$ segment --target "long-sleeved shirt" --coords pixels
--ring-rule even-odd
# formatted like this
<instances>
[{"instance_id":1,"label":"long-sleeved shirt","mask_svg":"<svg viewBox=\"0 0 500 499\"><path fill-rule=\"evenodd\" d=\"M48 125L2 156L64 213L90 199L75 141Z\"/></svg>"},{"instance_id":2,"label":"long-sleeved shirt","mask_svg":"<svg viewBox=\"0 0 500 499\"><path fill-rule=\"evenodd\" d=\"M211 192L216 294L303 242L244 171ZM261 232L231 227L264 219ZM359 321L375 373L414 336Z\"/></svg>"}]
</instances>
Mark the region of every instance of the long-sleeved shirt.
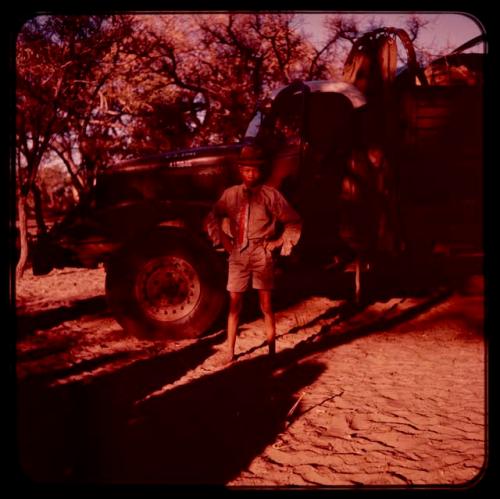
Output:
<instances>
[{"instance_id":1,"label":"long-sleeved shirt","mask_svg":"<svg viewBox=\"0 0 500 499\"><path fill-rule=\"evenodd\" d=\"M248 190L243 183L226 189L214 206L212 213L216 223L217 230L208 231L215 245L220 242L220 234L223 219L227 217L229 221L230 234L237 245L242 239L240 232L243 228L240 218L243 205L249 202L248 219L245 236L250 240L254 239L271 240L277 237L276 228L277 221L282 223L284 230L282 235L283 241L282 254L288 254L291 248L297 244L301 233L301 221L300 217L279 191L272 187L265 185L260 185Z\"/></svg>"}]
</instances>

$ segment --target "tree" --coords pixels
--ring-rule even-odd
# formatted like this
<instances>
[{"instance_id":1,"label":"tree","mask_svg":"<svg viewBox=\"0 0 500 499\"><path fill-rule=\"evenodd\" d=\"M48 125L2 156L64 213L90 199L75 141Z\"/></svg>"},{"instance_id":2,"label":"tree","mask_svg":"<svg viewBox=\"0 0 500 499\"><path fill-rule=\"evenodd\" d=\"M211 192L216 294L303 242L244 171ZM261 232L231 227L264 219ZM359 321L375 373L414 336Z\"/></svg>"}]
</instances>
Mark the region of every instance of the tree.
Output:
<instances>
[{"instance_id":1,"label":"tree","mask_svg":"<svg viewBox=\"0 0 500 499\"><path fill-rule=\"evenodd\" d=\"M50 151L55 151L65 163L76 187L81 192L86 191L93 181L97 168L106 158L116 140L112 135L110 124L117 120L118 114L109 109L102 92L103 88L113 76L118 60L119 49L117 40L126 40L132 30L129 18L125 16L39 16L27 22L22 28L17 41L17 53L16 122L18 215L21 241L21 253L16 272L17 278L22 275L27 259L26 203L30 192L34 195L38 233L41 238L46 231L36 179L42 161ZM80 158L75 160L75 151Z\"/></svg>"},{"instance_id":2,"label":"tree","mask_svg":"<svg viewBox=\"0 0 500 499\"><path fill-rule=\"evenodd\" d=\"M65 66L61 62L53 43L39 30L44 19L36 18L24 25L17 42L16 134L17 156L17 180L18 214L21 252L16 272L17 278L22 275L28 255L26 208L28 195L35 191L35 181L42 158L49 148L50 141L61 125L62 116L58 109L57 103L61 97ZM36 203L38 230L41 235L45 232L40 204ZM59 64L55 64L56 58Z\"/></svg>"},{"instance_id":3,"label":"tree","mask_svg":"<svg viewBox=\"0 0 500 499\"><path fill-rule=\"evenodd\" d=\"M159 16L153 20L147 16L139 21L143 23L142 35L146 46L150 47L150 88L152 116L159 110L163 113L163 122L170 120L172 132L177 131L181 146L208 143L228 143L241 139L251 115L255 112L257 102L264 97L279 83L285 84L307 74L307 61L312 53L311 46L297 30L298 26L295 16L291 14L201 14L188 16L182 15ZM142 124L151 125L155 120L143 116ZM200 127L200 111L203 106L204 126Z\"/></svg>"},{"instance_id":4,"label":"tree","mask_svg":"<svg viewBox=\"0 0 500 499\"><path fill-rule=\"evenodd\" d=\"M71 72L66 81L67 99L64 103L65 125L55 137L50 146L56 152L67 167L75 186L83 197L93 185L97 173L116 153L125 150L127 143L127 128L123 121L127 114L125 109L126 103L120 97L120 82L129 81L128 77L133 69L128 49L133 42L133 22L129 16L111 16L93 20L89 38L80 41L71 35L80 32L89 20L88 18L68 18L56 19L57 23L56 29L59 34L72 49L73 57ZM127 95L127 90L122 88L121 92Z\"/></svg>"},{"instance_id":5,"label":"tree","mask_svg":"<svg viewBox=\"0 0 500 499\"><path fill-rule=\"evenodd\" d=\"M201 42L200 46L204 52L200 53L206 69L205 77L210 83L211 94L217 111L211 116L210 133L223 142L241 140L250 117L254 114L258 102L269 94L279 84L285 85L298 78L304 78L307 71L307 63L312 53L311 46L298 30L299 24L294 14L225 14L215 19L202 16L198 18Z\"/></svg>"}]
</instances>

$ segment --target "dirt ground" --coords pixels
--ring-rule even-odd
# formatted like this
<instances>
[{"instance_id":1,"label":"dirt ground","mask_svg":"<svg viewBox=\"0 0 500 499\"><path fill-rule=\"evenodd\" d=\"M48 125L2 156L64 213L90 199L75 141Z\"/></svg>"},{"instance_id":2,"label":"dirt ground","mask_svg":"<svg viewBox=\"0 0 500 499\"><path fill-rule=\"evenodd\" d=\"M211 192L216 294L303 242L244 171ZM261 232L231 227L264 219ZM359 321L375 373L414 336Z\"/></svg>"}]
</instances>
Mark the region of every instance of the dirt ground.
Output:
<instances>
[{"instance_id":1,"label":"dirt ground","mask_svg":"<svg viewBox=\"0 0 500 499\"><path fill-rule=\"evenodd\" d=\"M422 296L393 296L360 305L323 293L306 296L281 306L277 312L278 354L273 365L266 359L261 318L251 313L242 326L237 345L237 362L228 368L220 365L224 332L218 329L198 340L155 342L127 337L107 311L104 295L104 270L100 268L93 270L54 270L48 276L34 277L29 270L17 284L17 329L18 427L20 465L28 478L37 482L144 483L175 484L213 483L239 487L396 486L438 486L463 485L480 478L486 459L486 346L483 328L483 298L480 275L459 290L441 286Z\"/></svg>"}]
</instances>

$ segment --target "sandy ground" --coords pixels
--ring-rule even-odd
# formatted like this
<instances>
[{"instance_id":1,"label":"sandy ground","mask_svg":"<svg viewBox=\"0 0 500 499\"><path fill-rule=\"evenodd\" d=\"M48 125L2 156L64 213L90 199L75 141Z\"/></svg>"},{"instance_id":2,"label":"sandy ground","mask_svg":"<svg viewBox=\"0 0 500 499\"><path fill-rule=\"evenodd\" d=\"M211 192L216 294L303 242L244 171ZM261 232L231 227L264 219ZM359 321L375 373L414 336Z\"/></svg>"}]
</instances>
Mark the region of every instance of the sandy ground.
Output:
<instances>
[{"instance_id":1,"label":"sandy ground","mask_svg":"<svg viewBox=\"0 0 500 499\"><path fill-rule=\"evenodd\" d=\"M107 311L104 296L104 270L53 270L48 276L34 277L29 270L17 284L18 337L16 366L19 394L20 464L30 479L108 483L215 483L241 487L294 486L400 486L465 484L480 477L486 455L486 349L483 331L483 297L481 292L458 292L443 288L421 297L394 297L360 306L324 295L310 296L277 311L278 355L274 365L266 360L261 318L252 318L243 324L237 343L238 362L228 368L220 365L223 331L215 331L202 339L173 342L153 342L127 337ZM44 438L47 429L56 427L58 403L65 407L54 438ZM77 437L85 426L89 439ZM44 409L52 404L51 415L44 418Z\"/></svg>"}]
</instances>

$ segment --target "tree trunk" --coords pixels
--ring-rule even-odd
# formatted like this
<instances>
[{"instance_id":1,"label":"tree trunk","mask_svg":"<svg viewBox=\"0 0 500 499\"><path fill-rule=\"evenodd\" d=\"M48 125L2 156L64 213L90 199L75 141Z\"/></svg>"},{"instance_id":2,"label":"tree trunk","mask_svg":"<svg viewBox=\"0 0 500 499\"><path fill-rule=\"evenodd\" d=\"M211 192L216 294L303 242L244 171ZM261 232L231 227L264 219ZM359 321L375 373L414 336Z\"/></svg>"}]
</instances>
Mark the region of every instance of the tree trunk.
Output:
<instances>
[{"instance_id":1,"label":"tree trunk","mask_svg":"<svg viewBox=\"0 0 500 499\"><path fill-rule=\"evenodd\" d=\"M35 184L32 190L34 198L34 208L35 216L37 227L37 235L43 235L47 233L47 228L44 219L43 214L43 210L41 192L40 188Z\"/></svg>"},{"instance_id":2,"label":"tree trunk","mask_svg":"<svg viewBox=\"0 0 500 499\"><path fill-rule=\"evenodd\" d=\"M18 211L19 233L20 241L20 254L18 262L16 268L16 280L20 279L24 272L28 259L28 234L26 210L26 206L27 200L26 196L19 194L18 199L17 207Z\"/></svg>"}]
</instances>

